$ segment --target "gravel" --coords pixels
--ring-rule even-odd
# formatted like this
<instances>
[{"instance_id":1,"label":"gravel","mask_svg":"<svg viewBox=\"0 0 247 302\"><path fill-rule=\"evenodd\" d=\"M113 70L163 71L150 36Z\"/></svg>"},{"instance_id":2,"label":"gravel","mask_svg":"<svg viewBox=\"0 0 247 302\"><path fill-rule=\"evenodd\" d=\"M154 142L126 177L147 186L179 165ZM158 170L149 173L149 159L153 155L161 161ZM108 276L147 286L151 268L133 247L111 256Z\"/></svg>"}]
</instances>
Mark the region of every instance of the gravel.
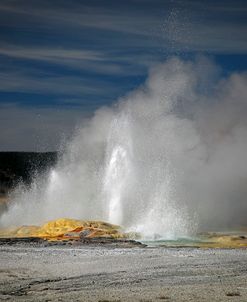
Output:
<instances>
[{"instance_id":1,"label":"gravel","mask_svg":"<svg viewBox=\"0 0 247 302\"><path fill-rule=\"evenodd\" d=\"M84 246L72 247L64 246L52 247L23 246L15 245L8 246L2 245L0 249L0 301L6 301L95 301L100 302L115 301L198 301L247 301L247 249L213 249L148 247L144 248L137 247L131 248L116 248L100 246Z\"/></svg>"}]
</instances>

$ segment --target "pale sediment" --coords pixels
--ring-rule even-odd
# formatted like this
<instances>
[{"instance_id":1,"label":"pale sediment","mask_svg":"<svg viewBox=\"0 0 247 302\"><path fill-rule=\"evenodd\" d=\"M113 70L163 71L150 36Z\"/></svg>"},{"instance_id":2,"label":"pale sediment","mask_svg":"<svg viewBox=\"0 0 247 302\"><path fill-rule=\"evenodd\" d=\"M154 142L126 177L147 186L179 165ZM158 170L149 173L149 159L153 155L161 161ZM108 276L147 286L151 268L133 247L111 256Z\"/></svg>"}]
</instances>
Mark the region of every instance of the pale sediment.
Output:
<instances>
[{"instance_id":1,"label":"pale sediment","mask_svg":"<svg viewBox=\"0 0 247 302\"><path fill-rule=\"evenodd\" d=\"M247 302L247 254L245 249L197 249L191 248L183 249L179 248L169 249L165 248L123 249L110 249L96 246L64 248L60 246L40 247L24 246L0 246L0 300L37 302L42 301L77 301L98 302L107 301L136 302L160 301L164 300L171 301L208 301L212 302L229 301Z\"/></svg>"}]
</instances>

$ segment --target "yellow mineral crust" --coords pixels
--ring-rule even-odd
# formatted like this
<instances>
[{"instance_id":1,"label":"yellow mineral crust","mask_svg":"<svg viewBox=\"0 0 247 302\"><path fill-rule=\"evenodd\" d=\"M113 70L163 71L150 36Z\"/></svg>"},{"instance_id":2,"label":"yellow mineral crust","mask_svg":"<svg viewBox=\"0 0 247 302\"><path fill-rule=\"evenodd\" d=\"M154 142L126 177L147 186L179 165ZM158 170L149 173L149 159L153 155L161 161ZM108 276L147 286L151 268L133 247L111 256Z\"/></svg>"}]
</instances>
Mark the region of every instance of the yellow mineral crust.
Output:
<instances>
[{"instance_id":1,"label":"yellow mineral crust","mask_svg":"<svg viewBox=\"0 0 247 302\"><path fill-rule=\"evenodd\" d=\"M41 226L23 226L15 228L0 229L0 237L10 237L14 238L31 237L38 237L50 240L72 239L76 239L82 236L86 238L100 237L121 238L126 238L126 234L121 232L120 226L115 225L108 223L100 221L87 221L64 218L50 221Z\"/></svg>"},{"instance_id":2,"label":"yellow mineral crust","mask_svg":"<svg viewBox=\"0 0 247 302\"><path fill-rule=\"evenodd\" d=\"M201 247L210 248L247 248L247 236L245 235L241 235L233 234L235 235L229 234L221 234L213 233L209 233L203 236L205 240L201 245Z\"/></svg>"}]
</instances>

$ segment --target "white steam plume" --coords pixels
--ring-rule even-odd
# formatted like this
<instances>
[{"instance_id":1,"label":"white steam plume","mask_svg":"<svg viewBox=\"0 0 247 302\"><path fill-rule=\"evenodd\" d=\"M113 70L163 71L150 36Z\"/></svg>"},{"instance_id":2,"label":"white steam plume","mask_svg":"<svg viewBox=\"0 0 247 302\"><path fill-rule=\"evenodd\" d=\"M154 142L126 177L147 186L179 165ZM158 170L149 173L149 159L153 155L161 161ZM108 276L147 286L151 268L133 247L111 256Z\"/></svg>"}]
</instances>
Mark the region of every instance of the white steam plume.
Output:
<instances>
[{"instance_id":1,"label":"white steam plume","mask_svg":"<svg viewBox=\"0 0 247 302\"><path fill-rule=\"evenodd\" d=\"M1 225L37 224L48 220L63 217L86 219L99 219L121 224L127 229L141 232L146 237L153 237L157 234L165 238L173 238L192 235L197 231L212 228L226 228L246 223L247 204L246 200L247 168L246 160L247 150L247 77L245 73L232 75L220 80L218 67L209 60L202 57L192 62L173 58L151 69L146 83L110 108L106 107L99 109L91 120L87 121L70 142L64 155L56 167L46 175L35 179L29 189L18 189L13 193L11 207L1 218Z\"/></svg>"}]
</instances>

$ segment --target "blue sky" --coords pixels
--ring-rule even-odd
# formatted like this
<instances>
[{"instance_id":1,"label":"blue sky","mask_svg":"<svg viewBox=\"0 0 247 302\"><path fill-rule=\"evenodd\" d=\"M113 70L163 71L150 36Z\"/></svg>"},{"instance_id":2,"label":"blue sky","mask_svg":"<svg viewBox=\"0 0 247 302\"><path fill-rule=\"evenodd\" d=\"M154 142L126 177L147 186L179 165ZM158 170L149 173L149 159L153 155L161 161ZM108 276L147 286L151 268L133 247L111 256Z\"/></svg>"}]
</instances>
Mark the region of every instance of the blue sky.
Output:
<instances>
[{"instance_id":1,"label":"blue sky","mask_svg":"<svg viewBox=\"0 0 247 302\"><path fill-rule=\"evenodd\" d=\"M54 150L58 148L61 137L70 135L76 125L86 116L90 116L95 110L103 105L108 105L145 81L149 67L163 61L169 56L177 55L186 59L201 54L209 56L220 65L224 74L247 69L247 2L238 0L199 1L193 0L180 1L176 0L127 0L89 1L61 0L1 0L0 5L0 134L0 150Z\"/></svg>"}]
</instances>

